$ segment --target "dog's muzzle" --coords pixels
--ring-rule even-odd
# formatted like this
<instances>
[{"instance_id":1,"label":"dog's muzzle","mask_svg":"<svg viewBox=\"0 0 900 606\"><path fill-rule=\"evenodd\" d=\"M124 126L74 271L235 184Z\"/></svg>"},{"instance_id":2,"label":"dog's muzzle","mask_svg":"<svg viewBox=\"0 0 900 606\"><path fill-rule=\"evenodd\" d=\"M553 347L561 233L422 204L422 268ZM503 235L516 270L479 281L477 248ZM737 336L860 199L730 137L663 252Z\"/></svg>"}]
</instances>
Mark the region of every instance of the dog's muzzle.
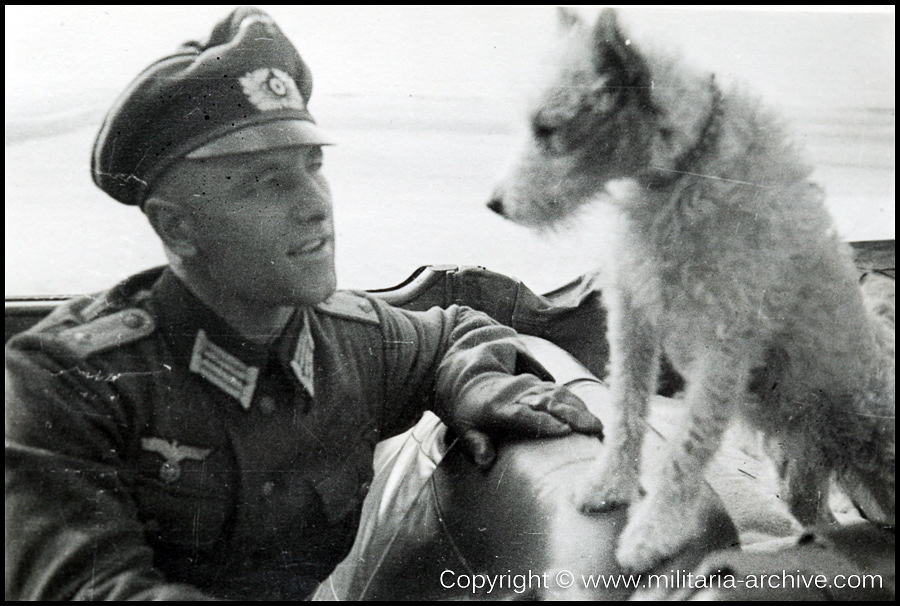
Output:
<instances>
[{"instance_id":1,"label":"dog's muzzle","mask_svg":"<svg viewBox=\"0 0 900 606\"><path fill-rule=\"evenodd\" d=\"M502 198L502 193L501 195L499 192L494 194L490 200L488 201L487 206L490 210L498 214L498 215L505 216Z\"/></svg>"}]
</instances>

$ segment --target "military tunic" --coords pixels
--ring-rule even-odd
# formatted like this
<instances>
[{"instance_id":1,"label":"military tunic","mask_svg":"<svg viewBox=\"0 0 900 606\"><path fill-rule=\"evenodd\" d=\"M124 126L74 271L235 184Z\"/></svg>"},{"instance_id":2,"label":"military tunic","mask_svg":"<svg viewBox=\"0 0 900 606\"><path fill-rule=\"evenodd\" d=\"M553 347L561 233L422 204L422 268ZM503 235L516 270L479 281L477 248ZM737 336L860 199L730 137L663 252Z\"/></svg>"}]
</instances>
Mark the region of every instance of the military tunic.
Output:
<instances>
[{"instance_id":1,"label":"military tunic","mask_svg":"<svg viewBox=\"0 0 900 606\"><path fill-rule=\"evenodd\" d=\"M513 376L517 352L512 331L465 307L409 313L361 295L340 292L317 308L298 308L281 334L267 348L246 341L192 295L169 269L141 273L97 298L86 297L64 305L31 330L12 339L7 346L6 445L6 599L134 598L183 599L214 597L234 599L302 598L349 552L372 473L373 448L378 441L409 428L427 407L444 416L467 398L513 397L538 381L535 377Z\"/></svg>"}]
</instances>

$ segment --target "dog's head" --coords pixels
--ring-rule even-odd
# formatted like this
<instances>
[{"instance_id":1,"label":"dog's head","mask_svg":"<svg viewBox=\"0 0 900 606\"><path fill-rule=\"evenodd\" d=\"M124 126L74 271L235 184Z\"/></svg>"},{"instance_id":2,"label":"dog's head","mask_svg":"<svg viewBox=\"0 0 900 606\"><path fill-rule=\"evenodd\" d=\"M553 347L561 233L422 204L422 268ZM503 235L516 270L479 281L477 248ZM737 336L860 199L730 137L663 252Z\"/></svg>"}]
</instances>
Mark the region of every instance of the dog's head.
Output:
<instances>
[{"instance_id":1,"label":"dog's head","mask_svg":"<svg viewBox=\"0 0 900 606\"><path fill-rule=\"evenodd\" d=\"M525 148L495 191L488 205L491 210L513 221L534 227L553 225L602 192L609 181L636 177L651 171L675 169L679 157L696 142L698 126L708 106L706 99L684 99L685 82L672 83L685 74L672 75L670 66L640 52L620 27L614 10L604 10L592 28L586 26L577 16L563 10L560 14L567 33L566 52L556 78L538 99L530 114L531 134ZM700 86L705 96L709 87Z\"/></svg>"}]
</instances>

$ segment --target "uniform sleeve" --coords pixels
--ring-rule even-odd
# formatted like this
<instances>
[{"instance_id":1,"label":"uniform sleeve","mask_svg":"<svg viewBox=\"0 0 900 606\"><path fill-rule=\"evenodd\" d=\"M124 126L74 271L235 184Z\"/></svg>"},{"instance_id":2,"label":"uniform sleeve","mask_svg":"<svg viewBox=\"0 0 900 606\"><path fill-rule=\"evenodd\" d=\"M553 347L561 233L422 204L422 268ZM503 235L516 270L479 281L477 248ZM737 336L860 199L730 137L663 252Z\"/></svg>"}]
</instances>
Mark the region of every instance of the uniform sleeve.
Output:
<instances>
[{"instance_id":1,"label":"uniform sleeve","mask_svg":"<svg viewBox=\"0 0 900 606\"><path fill-rule=\"evenodd\" d=\"M500 400L512 402L521 394L542 380L531 374L516 374L527 354L514 330L498 323L485 314L466 307L452 306L446 309L434 308L426 312L411 312L388 307L378 302L385 338L386 393L389 399L385 413L385 437L406 429L427 408L446 421L457 407L474 400L485 402Z\"/></svg>"},{"instance_id":2,"label":"uniform sleeve","mask_svg":"<svg viewBox=\"0 0 900 606\"><path fill-rule=\"evenodd\" d=\"M39 351L6 350L6 440L5 444L6 488L6 600L131 599L181 600L210 599L192 587L167 583L153 567L153 553L145 541L143 525L138 520L134 504L123 483L118 453L123 451L123 433L129 421L109 383L81 366L62 363Z\"/></svg>"}]
</instances>

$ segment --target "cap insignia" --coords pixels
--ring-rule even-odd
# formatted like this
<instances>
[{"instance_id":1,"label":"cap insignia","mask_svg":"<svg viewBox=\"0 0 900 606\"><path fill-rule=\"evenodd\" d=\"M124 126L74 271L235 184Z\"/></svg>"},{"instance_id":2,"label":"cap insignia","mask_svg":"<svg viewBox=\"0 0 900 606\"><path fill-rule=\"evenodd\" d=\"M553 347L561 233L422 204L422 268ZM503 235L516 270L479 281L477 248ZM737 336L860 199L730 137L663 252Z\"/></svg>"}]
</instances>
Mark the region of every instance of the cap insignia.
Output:
<instances>
[{"instance_id":1,"label":"cap insignia","mask_svg":"<svg viewBox=\"0 0 900 606\"><path fill-rule=\"evenodd\" d=\"M260 14L253 14L244 18L240 23L239 28L242 30L256 24L261 24L266 33L273 35L277 34L274 21L268 15Z\"/></svg>"},{"instance_id":2,"label":"cap insignia","mask_svg":"<svg viewBox=\"0 0 900 606\"><path fill-rule=\"evenodd\" d=\"M306 105L293 79L285 72L276 68L261 68L248 73L239 79L245 94L251 103L258 109L262 111L268 111L284 109L306 110Z\"/></svg>"}]
</instances>

